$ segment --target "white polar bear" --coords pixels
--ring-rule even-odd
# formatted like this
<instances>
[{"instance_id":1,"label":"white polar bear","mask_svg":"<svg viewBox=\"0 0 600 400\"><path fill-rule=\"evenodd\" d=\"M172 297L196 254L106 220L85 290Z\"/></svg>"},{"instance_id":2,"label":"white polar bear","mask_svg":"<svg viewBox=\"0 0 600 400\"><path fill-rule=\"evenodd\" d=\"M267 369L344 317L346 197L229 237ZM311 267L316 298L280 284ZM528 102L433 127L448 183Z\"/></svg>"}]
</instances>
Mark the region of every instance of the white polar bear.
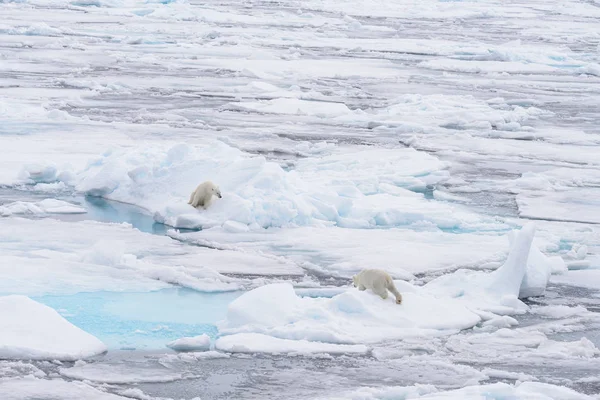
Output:
<instances>
[{"instance_id":1,"label":"white polar bear","mask_svg":"<svg viewBox=\"0 0 600 400\"><path fill-rule=\"evenodd\" d=\"M219 187L210 181L207 181L200 184L192 193L188 202L191 205L196 208L201 207L205 209L210 205L213 194L219 198L223 198L222 197Z\"/></svg>"},{"instance_id":2,"label":"white polar bear","mask_svg":"<svg viewBox=\"0 0 600 400\"><path fill-rule=\"evenodd\" d=\"M353 276L353 285L362 291L369 289L374 293L382 297L382 299L387 299L388 295L388 290L395 295L397 305L402 303L402 296L395 287L392 277L385 271L377 269L366 269Z\"/></svg>"}]
</instances>

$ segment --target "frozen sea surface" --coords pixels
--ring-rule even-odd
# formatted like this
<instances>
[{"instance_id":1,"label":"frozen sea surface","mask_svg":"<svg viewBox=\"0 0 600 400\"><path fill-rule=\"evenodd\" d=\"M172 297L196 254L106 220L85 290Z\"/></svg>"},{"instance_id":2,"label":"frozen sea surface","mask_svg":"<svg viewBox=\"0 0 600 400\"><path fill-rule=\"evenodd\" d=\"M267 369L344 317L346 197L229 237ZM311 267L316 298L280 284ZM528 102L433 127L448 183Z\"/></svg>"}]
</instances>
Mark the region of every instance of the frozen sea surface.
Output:
<instances>
[{"instance_id":1,"label":"frozen sea surface","mask_svg":"<svg viewBox=\"0 0 600 400\"><path fill-rule=\"evenodd\" d=\"M19 296L3 321L12 331L0 332L0 351L14 356L0 362L0 397L4 399L100 399L176 399L283 398L290 399L477 398L485 393L496 398L599 398L600 326L600 206L597 200L600 183L600 67L597 1L425 1L340 0L219 2L116 0L28 0L1 2L0 43L0 294L28 296L39 304ZM388 269L406 298L404 309L351 289L350 276L365 267ZM512 250L507 234L536 220L535 236L519 243L530 252L526 268L510 262L509 287L486 286ZM192 188L208 178L219 184L224 196L203 212L186 205ZM517 301L521 273L541 296ZM436 328L405 333L407 327L382 322L385 313L393 313L414 328ZM455 308L434 320L418 312L438 304ZM51 331L40 328L19 308L56 322ZM165 345L176 341L199 346L196 352L176 352ZM43 347L44 334L64 339ZM386 333L375 341L372 326ZM243 304L261 304L258 311Z\"/></svg>"}]
</instances>

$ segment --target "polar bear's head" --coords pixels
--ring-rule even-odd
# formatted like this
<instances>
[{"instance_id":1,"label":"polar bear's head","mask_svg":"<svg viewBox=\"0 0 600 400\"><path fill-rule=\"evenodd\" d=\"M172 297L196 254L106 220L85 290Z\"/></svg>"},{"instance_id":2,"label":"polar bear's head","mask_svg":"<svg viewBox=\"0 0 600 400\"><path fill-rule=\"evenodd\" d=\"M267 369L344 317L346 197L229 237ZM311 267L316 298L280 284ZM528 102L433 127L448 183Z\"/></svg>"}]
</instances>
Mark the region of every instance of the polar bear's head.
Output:
<instances>
[{"instance_id":1,"label":"polar bear's head","mask_svg":"<svg viewBox=\"0 0 600 400\"><path fill-rule=\"evenodd\" d=\"M222 198L222 195L220 190L218 186L211 182L208 182L208 189L212 195L214 195L218 197L218 198Z\"/></svg>"}]
</instances>

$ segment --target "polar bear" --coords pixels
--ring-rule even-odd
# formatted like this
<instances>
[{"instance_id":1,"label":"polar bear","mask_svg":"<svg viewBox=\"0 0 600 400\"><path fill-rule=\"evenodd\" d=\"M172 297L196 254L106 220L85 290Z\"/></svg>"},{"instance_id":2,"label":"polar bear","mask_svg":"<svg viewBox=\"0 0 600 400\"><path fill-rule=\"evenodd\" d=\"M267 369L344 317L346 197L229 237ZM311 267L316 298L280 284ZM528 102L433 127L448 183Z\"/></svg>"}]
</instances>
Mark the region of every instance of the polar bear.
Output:
<instances>
[{"instance_id":1,"label":"polar bear","mask_svg":"<svg viewBox=\"0 0 600 400\"><path fill-rule=\"evenodd\" d=\"M395 287L392 277L385 271L378 269L365 269L352 277L354 286L363 291L367 289L371 289L373 293L377 294L383 299L387 299L388 295L388 290L395 295L397 305L402 303L402 296Z\"/></svg>"},{"instance_id":2,"label":"polar bear","mask_svg":"<svg viewBox=\"0 0 600 400\"><path fill-rule=\"evenodd\" d=\"M219 187L210 181L207 181L200 184L192 193L188 202L191 205L196 208L201 207L205 209L210 205L213 194L219 198L223 198L222 197Z\"/></svg>"}]
</instances>

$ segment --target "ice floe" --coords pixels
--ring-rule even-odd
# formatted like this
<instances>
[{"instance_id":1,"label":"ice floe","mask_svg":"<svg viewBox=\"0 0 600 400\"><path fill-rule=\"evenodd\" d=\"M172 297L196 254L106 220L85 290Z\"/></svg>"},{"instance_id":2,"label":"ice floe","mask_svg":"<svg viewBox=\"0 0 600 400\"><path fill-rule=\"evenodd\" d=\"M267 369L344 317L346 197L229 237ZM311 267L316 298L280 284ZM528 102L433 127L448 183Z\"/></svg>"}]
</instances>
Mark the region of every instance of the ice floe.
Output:
<instances>
[{"instance_id":1,"label":"ice floe","mask_svg":"<svg viewBox=\"0 0 600 400\"><path fill-rule=\"evenodd\" d=\"M578 393L566 387L536 382L522 382L514 385L499 383L476 386L468 386L460 389L450 390L439 390L430 385L422 385L411 387L395 387L381 388L365 387L352 392L338 395L319 397L320 400L341 400L346 399L359 400L379 400L397 398L405 398L431 400L453 399L472 400L478 400L484 398L526 400L534 399L545 400L552 400L558 398L566 400L592 400L593 397Z\"/></svg>"},{"instance_id":2,"label":"ice floe","mask_svg":"<svg viewBox=\"0 0 600 400\"><path fill-rule=\"evenodd\" d=\"M493 325L505 326L506 320L489 312L501 315L524 312L528 307L518 299L523 290L528 296L545 290L549 265L542 254L533 253L536 257L530 257L536 226L531 222L515 235L508 258L502 266L490 273L462 270L438 278L419 288L403 281L396 281L397 288L403 295L403 305L398 305L390 298L385 301L369 291L363 292L352 289L329 298L299 297L291 285L283 283L263 286L246 293L230 303L226 319L218 325L221 335L234 335L226 339L230 346L243 346L242 342L234 342L244 338L243 334L257 333L281 339L302 340L342 344L371 343L422 335L438 335L469 328L486 319ZM532 278L524 280L528 270L532 270L531 276L543 275L543 285Z\"/></svg>"},{"instance_id":3,"label":"ice floe","mask_svg":"<svg viewBox=\"0 0 600 400\"><path fill-rule=\"evenodd\" d=\"M0 348L0 358L9 359L64 360L75 360L89 357L105 352L107 347L99 340L93 336L68 322L53 309L23 296L14 295L0 297Z\"/></svg>"},{"instance_id":4,"label":"ice floe","mask_svg":"<svg viewBox=\"0 0 600 400\"><path fill-rule=\"evenodd\" d=\"M231 353L258 353L281 354L307 354L316 353L339 354L366 354L370 348L364 345L338 344L317 342L305 340L295 340L283 339L267 335L255 333L241 333L222 337L216 341L215 346L219 350Z\"/></svg>"},{"instance_id":5,"label":"ice floe","mask_svg":"<svg viewBox=\"0 0 600 400\"><path fill-rule=\"evenodd\" d=\"M78 205L63 201L49 198L36 202L27 202L19 201L6 204L0 206L0 216L25 215L39 216L47 214L78 214L87 213L86 209Z\"/></svg>"},{"instance_id":6,"label":"ice floe","mask_svg":"<svg viewBox=\"0 0 600 400\"><path fill-rule=\"evenodd\" d=\"M185 378L182 374L178 372L172 371L164 367L151 367L142 365L136 366L126 366L111 365L92 363L77 363L79 364L69 368L59 368L60 375L72 379L84 381L113 384L123 384L127 383L131 384L142 383L163 383L170 382Z\"/></svg>"},{"instance_id":7,"label":"ice floe","mask_svg":"<svg viewBox=\"0 0 600 400\"><path fill-rule=\"evenodd\" d=\"M206 334L201 334L203 335L192 337L188 337L180 338L166 344L166 346L176 351L190 352L199 351L205 351L209 350L211 345L211 341L210 337Z\"/></svg>"},{"instance_id":8,"label":"ice floe","mask_svg":"<svg viewBox=\"0 0 600 400\"><path fill-rule=\"evenodd\" d=\"M2 219L4 229L0 230L0 293L33 295L60 294L101 291L152 291L178 285L206 292L233 291L253 283L249 280L227 277L219 272L265 275L303 275L302 269L288 261L251 251L245 252L184 245L167 237L143 233L127 224L116 224L85 221L71 223L48 219L34 220L19 218Z\"/></svg>"},{"instance_id":9,"label":"ice floe","mask_svg":"<svg viewBox=\"0 0 600 400\"><path fill-rule=\"evenodd\" d=\"M179 228L207 228L233 222L256 228L316 225L335 225L352 228L385 228L422 223L430 224L445 229L482 227L500 225L497 220L474 215L458 206L427 199L422 192L427 188L448 179L447 166L432 156L409 149L389 149L347 150L315 159L300 160L294 170L288 171L260 156L251 156L220 142L213 142L202 146L179 144L170 147L157 146L109 152L90 164L73 179L70 173L67 184L74 184L76 189L85 194L137 205L151 213L157 221ZM189 195L199 183L210 179L220 186L223 196L207 210L196 210L187 204Z\"/></svg>"},{"instance_id":10,"label":"ice floe","mask_svg":"<svg viewBox=\"0 0 600 400\"><path fill-rule=\"evenodd\" d=\"M61 400L78 400L82 399L91 400L124 400L131 397L124 397L108 393L83 382L71 381L73 382L57 379L42 379L31 376L17 378L0 380L0 393L2 393L4 400L33 400L47 397L51 393L52 399Z\"/></svg>"}]
</instances>

